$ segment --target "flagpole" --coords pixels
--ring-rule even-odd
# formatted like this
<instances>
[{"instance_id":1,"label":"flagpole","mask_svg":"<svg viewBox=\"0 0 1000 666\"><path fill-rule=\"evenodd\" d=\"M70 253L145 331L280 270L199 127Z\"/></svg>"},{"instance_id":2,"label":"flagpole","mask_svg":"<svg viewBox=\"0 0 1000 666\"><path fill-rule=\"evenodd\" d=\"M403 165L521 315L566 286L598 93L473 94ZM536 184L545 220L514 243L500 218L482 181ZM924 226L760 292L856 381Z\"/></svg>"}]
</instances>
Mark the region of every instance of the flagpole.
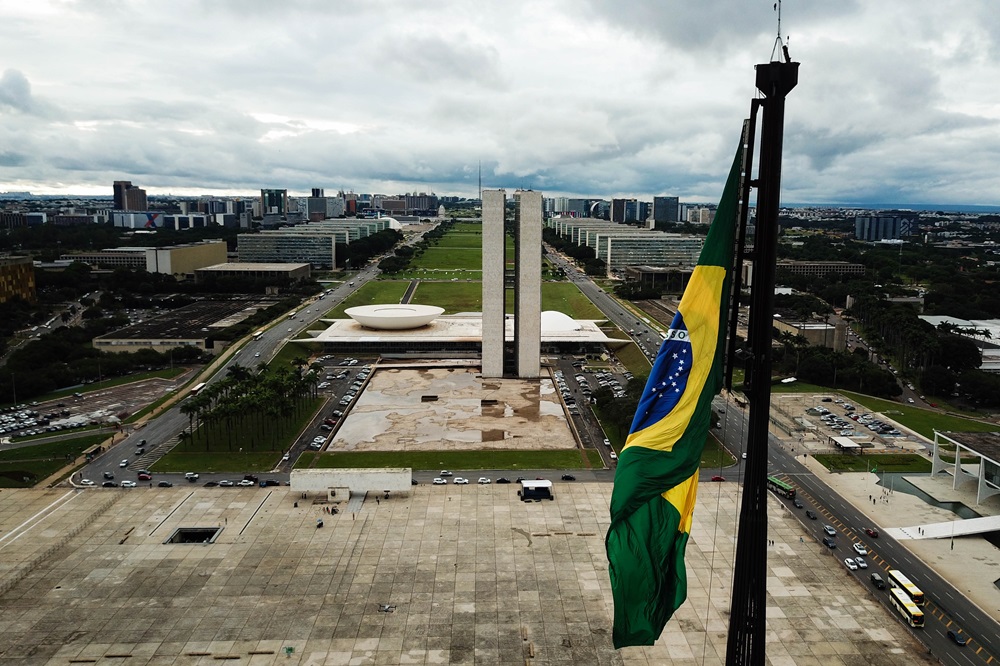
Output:
<instances>
[{"instance_id":1,"label":"flagpole","mask_svg":"<svg viewBox=\"0 0 1000 666\"><path fill-rule=\"evenodd\" d=\"M755 232L752 255L751 308L748 324L749 359L747 364L745 386L750 408L746 467L739 524L726 659L727 666L763 666L765 662L767 504L766 478L771 388L771 347L776 255L785 98L797 83L799 62L762 63L756 67L756 86L766 99L754 101L762 107L761 133Z\"/></svg>"}]
</instances>

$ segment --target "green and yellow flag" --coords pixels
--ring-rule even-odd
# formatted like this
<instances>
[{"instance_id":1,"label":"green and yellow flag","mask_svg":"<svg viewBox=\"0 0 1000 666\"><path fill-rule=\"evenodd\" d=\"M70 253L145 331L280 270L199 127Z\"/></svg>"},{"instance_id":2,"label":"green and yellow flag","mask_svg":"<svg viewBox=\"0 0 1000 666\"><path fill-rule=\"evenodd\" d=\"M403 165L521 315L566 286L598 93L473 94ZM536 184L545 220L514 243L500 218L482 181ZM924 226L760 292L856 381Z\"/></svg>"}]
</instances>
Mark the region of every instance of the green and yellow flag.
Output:
<instances>
[{"instance_id":1,"label":"green and yellow flag","mask_svg":"<svg viewBox=\"0 0 1000 666\"><path fill-rule=\"evenodd\" d=\"M605 542L614 601L613 643L616 648L655 644L668 620L686 598L685 548L689 537L697 489L699 464L710 425L711 401L722 387L722 361L738 202L742 145L736 156L707 239L641 397L626 443L619 457L610 509L611 523Z\"/></svg>"}]
</instances>

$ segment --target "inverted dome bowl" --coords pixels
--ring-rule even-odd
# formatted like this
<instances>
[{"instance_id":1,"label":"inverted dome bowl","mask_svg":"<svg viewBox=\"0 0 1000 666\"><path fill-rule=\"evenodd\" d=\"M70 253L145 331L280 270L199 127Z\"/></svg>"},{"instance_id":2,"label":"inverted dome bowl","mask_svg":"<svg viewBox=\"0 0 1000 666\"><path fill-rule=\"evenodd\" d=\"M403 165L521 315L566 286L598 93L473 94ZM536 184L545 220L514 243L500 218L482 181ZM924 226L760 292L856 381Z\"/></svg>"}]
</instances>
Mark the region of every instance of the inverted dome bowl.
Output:
<instances>
[{"instance_id":1,"label":"inverted dome bowl","mask_svg":"<svg viewBox=\"0 0 1000 666\"><path fill-rule=\"evenodd\" d=\"M345 310L346 314L363 327L380 330L402 330L422 327L430 323L444 312L443 308L435 306L404 304L386 304L353 307Z\"/></svg>"}]
</instances>

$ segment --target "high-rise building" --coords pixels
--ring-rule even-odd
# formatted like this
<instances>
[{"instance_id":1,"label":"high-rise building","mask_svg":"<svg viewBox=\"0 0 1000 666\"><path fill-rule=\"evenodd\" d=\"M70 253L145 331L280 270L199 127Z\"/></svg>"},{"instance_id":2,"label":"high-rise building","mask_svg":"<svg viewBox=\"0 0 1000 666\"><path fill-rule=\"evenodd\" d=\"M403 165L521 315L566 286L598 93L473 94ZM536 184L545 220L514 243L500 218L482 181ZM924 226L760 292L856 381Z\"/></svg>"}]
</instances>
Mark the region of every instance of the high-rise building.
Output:
<instances>
[{"instance_id":1,"label":"high-rise building","mask_svg":"<svg viewBox=\"0 0 1000 666\"><path fill-rule=\"evenodd\" d=\"M654 197L653 204L653 216L654 222L679 222L679 197L664 197Z\"/></svg>"},{"instance_id":2,"label":"high-rise building","mask_svg":"<svg viewBox=\"0 0 1000 666\"><path fill-rule=\"evenodd\" d=\"M523 379L540 377L541 313L541 239L543 203L541 193L532 191L519 191L515 193L514 253L514 270L512 275L514 312L512 344L508 345L506 339L505 293L507 283L504 218L506 207L505 190L483 190L483 308L482 371L484 377L499 377L513 375Z\"/></svg>"},{"instance_id":3,"label":"high-rise building","mask_svg":"<svg viewBox=\"0 0 1000 666\"><path fill-rule=\"evenodd\" d=\"M275 213L279 215L283 215L287 213L288 207L287 189L261 189L261 204L262 214L266 215L270 213Z\"/></svg>"},{"instance_id":4,"label":"high-rise building","mask_svg":"<svg viewBox=\"0 0 1000 666\"><path fill-rule=\"evenodd\" d=\"M146 191L133 185L130 181L114 181L113 186L113 209L125 211L144 211L148 210Z\"/></svg>"},{"instance_id":5,"label":"high-rise building","mask_svg":"<svg viewBox=\"0 0 1000 666\"><path fill-rule=\"evenodd\" d=\"M0 303L5 303L15 297L19 297L29 302L34 302L36 298L36 291L34 267L31 257L25 256L2 256L0 260Z\"/></svg>"},{"instance_id":6,"label":"high-rise building","mask_svg":"<svg viewBox=\"0 0 1000 666\"><path fill-rule=\"evenodd\" d=\"M874 241L889 239L897 239L901 237L910 235L913 225L911 220L894 216L856 216L855 221L855 238L859 240Z\"/></svg>"}]
</instances>

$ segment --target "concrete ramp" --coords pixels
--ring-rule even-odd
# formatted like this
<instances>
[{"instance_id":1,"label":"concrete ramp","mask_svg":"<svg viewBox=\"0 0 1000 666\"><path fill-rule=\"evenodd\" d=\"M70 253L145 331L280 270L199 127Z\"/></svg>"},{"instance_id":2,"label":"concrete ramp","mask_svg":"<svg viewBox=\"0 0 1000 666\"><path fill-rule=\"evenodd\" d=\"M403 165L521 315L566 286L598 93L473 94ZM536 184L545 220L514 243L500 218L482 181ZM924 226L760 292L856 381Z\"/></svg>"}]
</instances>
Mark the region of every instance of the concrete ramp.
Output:
<instances>
[{"instance_id":1,"label":"concrete ramp","mask_svg":"<svg viewBox=\"0 0 1000 666\"><path fill-rule=\"evenodd\" d=\"M884 532L897 539L938 539L981 534L1000 530L1000 515L979 518L965 519L957 518L953 521L933 523L895 528L884 528Z\"/></svg>"}]
</instances>

